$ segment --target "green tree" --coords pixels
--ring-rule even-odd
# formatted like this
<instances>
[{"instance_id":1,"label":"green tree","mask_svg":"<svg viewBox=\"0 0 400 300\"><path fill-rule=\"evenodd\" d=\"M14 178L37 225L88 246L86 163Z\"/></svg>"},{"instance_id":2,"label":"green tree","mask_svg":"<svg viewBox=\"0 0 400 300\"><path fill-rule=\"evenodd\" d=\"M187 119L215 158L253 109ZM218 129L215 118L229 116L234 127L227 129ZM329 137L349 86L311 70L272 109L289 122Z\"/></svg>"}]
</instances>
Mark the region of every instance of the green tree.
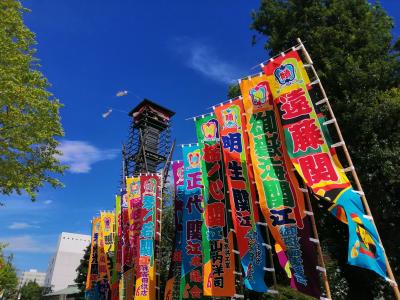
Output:
<instances>
[{"instance_id":1,"label":"green tree","mask_svg":"<svg viewBox=\"0 0 400 300\"><path fill-rule=\"evenodd\" d=\"M400 190L400 180L397 174L400 164L400 128L398 120L400 116L400 92L398 88L400 81L399 41L393 43L391 31L393 27L393 21L379 4L371 4L364 0L262 0L259 10L253 13L253 22L251 26L259 35L267 37L265 48L271 56L294 46L297 37L303 38L332 105L373 213L375 220L395 274L400 274L400 257L399 248L400 231L396 231L395 224L400 224L400 203L398 194ZM372 299L373 295L385 294L385 299L389 299L391 293L386 284L381 281L371 272L346 265L347 250L345 244L348 229L315 205L316 217L319 223L320 238L323 242L324 248L333 260L330 269L332 285L337 298ZM253 40L261 39L257 34Z\"/></svg>"},{"instance_id":2,"label":"green tree","mask_svg":"<svg viewBox=\"0 0 400 300\"><path fill-rule=\"evenodd\" d=\"M15 268L12 264L12 255L6 257L3 250L7 245L0 243L0 299L11 299L15 297L17 293L18 281Z\"/></svg>"},{"instance_id":3,"label":"green tree","mask_svg":"<svg viewBox=\"0 0 400 300\"><path fill-rule=\"evenodd\" d=\"M47 80L39 70L39 64L35 56L35 35L24 24L22 19L23 13L28 11L16 0L1 0L0 5L0 138L0 193L8 195L15 192L20 194L24 191L34 198L38 190L44 183L48 183L55 187L62 185L51 173L62 173L64 169L60 164L56 156L60 154L57 150L58 142L54 139L63 135L59 114L60 104L48 90L49 84Z\"/></svg>"},{"instance_id":4,"label":"green tree","mask_svg":"<svg viewBox=\"0 0 400 300\"><path fill-rule=\"evenodd\" d=\"M42 299L42 297L43 287L41 287L35 282L37 281L29 281L23 285L20 291L20 299L23 300L38 300Z\"/></svg>"},{"instance_id":5,"label":"green tree","mask_svg":"<svg viewBox=\"0 0 400 300\"><path fill-rule=\"evenodd\" d=\"M89 261L90 257L91 245L90 243L85 250L83 258L80 261L80 265L76 268L77 276L74 280L78 287L80 291L79 296L78 294L79 299L84 299L84 295L86 287L86 282L88 271Z\"/></svg>"}]
</instances>

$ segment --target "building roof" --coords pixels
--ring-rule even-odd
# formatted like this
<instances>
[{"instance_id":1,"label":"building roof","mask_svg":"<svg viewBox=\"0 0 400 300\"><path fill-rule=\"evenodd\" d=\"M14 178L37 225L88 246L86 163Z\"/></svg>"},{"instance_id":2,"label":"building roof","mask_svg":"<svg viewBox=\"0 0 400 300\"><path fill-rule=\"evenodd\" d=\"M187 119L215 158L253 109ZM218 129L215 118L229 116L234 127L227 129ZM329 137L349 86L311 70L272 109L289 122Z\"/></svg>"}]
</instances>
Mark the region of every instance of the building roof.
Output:
<instances>
[{"instance_id":1,"label":"building roof","mask_svg":"<svg viewBox=\"0 0 400 300\"><path fill-rule=\"evenodd\" d=\"M67 288L44 295L45 297L48 296L66 295L69 295L76 294L80 293L80 291L77 285L68 285Z\"/></svg>"},{"instance_id":2,"label":"building roof","mask_svg":"<svg viewBox=\"0 0 400 300\"><path fill-rule=\"evenodd\" d=\"M129 112L129 116L132 116L134 112L135 112L139 110L144 106L147 105L152 106L152 107L161 111L170 117L172 117L176 113L146 98L141 102L134 108Z\"/></svg>"}]
</instances>

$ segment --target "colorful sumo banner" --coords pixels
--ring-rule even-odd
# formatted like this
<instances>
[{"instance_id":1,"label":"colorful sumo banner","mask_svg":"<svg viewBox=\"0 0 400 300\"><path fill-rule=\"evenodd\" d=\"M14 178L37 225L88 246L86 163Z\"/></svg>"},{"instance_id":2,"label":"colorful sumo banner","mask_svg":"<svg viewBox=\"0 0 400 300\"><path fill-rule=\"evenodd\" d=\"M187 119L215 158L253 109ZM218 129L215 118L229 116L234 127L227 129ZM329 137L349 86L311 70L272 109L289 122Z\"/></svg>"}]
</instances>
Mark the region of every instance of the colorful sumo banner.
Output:
<instances>
[{"instance_id":1,"label":"colorful sumo banner","mask_svg":"<svg viewBox=\"0 0 400 300\"><path fill-rule=\"evenodd\" d=\"M129 238L131 249L130 257L132 266L137 265L138 254L139 244L139 236L142 225L141 212L142 201L141 192L140 177L131 177L126 179L126 186L128 205L129 234Z\"/></svg>"},{"instance_id":2,"label":"colorful sumo banner","mask_svg":"<svg viewBox=\"0 0 400 300\"><path fill-rule=\"evenodd\" d=\"M115 224L114 245L113 266L111 284L111 300L119 300L119 274L121 271L121 261L122 257L121 248L121 238L120 240L121 232L121 221L120 217L121 213L121 195L116 195L115 204Z\"/></svg>"},{"instance_id":3,"label":"colorful sumo banner","mask_svg":"<svg viewBox=\"0 0 400 300\"><path fill-rule=\"evenodd\" d=\"M105 243L104 249L107 254L112 253L114 250L114 239L115 217L114 212L102 212L100 213L101 223L101 229L104 240L104 245Z\"/></svg>"},{"instance_id":4,"label":"colorful sumo banner","mask_svg":"<svg viewBox=\"0 0 400 300\"><path fill-rule=\"evenodd\" d=\"M104 228L101 223L102 223L102 219L100 216L100 220L97 226L99 226L98 243L97 251L98 259L98 269L100 285L106 285L110 282L111 278L110 273L108 262L108 258L106 250L105 238L105 234L103 230Z\"/></svg>"},{"instance_id":5,"label":"colorful sumo banner","mask_svg":"<svg viewBox=\"0 0 400 300\"><path fill-rule=\"evenodd\" d=\"M229 198L225 178L225 170L222 155L218 121L214 115L210 115L195 120L198 143L199 143L201 167L204 188L203 189L203 199L204 203L202 233L203 271L203 286L204 296L232 297L235 293L235 263L233 249L233 232L229 230L228 221Z\"/></svg>"},{"instance_id":6,"label":"colorful sumo banner","mask_svg":"<svg viewBox=\"0 0 400 300\"><path fill-rule=\"evenodd\" d=\"M150 175L144 175L140 176L140 186L142 198L141 213L141 219L142 225L139 237L139 254L138 264L136 270L135 300L155 300L156 296L156 269L154 253L155 249L155 243L158 238L157 215L158 202L160 180L157 174Z\"/></svg>"},{"instance_id":7,"label":"colorful sumo banner","mask_svg":"<svg viewBox=\"0 0 400 300\"><path fill-rule=\"evenodd\" d=\"M126 179L126 196L128 207L128 224L129 248L129 258L130 264L127 265L128 270L126 270L124 274L125 286L125 297L128 299L132 299L134 294L135 280L135 271L138 264L139 236L142 225L141 212L142 201L140 185L140 177L130 177Z\"/></svg>"},{"instance_id":8,"label":"colorful sumo banner","mask_svg":"<svg viewBox=\"0 0 400 300\"><path fill-rule=\"evenodd\" d=\"M241 80L240 84L246 116L252 162L261 210L267 221L270 230L277 244L274 249L279 249L278 255L282 267L286 270L291 282L291 287L307 294L319 298L321 294L319 283L319 275L317 269L317 253L315 244L310 241L310 219L305 213L304 197L294 173L282 139L283 132L279 122L276 118L272 98L269 91L266 75L261 75ZM287 264L283 254L288 258L289 266Z\"/></svg>"},{"instance_id":9,"label":"colorful sumo banner","mask_svg":"<svg viewBox=\"0 0 400 300\"><path fill-rule=\"evenodd\" d=\"M334 205L330 209L339 219L348 224L349 234L348 263L354 265L372 270L383 277L386 277L385 255L379 241L377 232L373 224L365 215L360 197L353 189L339 161L334 148L329 147L324 131L324 125L320 123L308 91L311 87L309 78L297 51L291 51L269 62L264 68L274 103L278 108L280 118L284 131L285 142L288 153L293 164L300 175L317 196L329 201Z\"/></svg>"},{"instance_id":10,"label":"colorful sumo banner","mask_svg":"<svg viewBox=\"0 0 400 300\"><path fill-rule=\"evenodd\" d=\"M122 245L122 266L121 264L122 272L124 273L129 270L132 266L131 248L129 234L130 229L129 222L129 204L128 206L129 200L128 195L126 189L122 192L121 201L121 231L122 237L121 235Z\"/></svg>"},{"instance_id":11,"label":"colorful sumo banner","mask_svg":"<svg viewBox=\"0 0 400 300\"><path fill-rule=\"evenodd\" d=\"M203 295L202 252L202 214L204 210L202 203L203 203L202 187L203 188L201 169L200 171L200 151L198 145L184 145L183 150L184 174L183 220L182 241L182 270L180 288L180 299L201 299Z\"/></svg>"},{"instance_id":12,"label":"colorful sumo banner","mask_svg":"<svg viewBox=\"0 0 400 300\"><path fill-rule=\"evenodd\" d=\"M99 278L98 267L98 240L100 228L100 218L94 218L92 221L92 229L91 244L90 259L89 257L88 271L86 283L86 291L88 291L92 289Z\"/></svg>"},{"instance_id":13,"label":"colorful sumo banner","mask_svg":"<svg viewBox=\"0 0 400 300\"><path fill-rule=\"evenodd\" d=\"M174 186L174 219L175 227L174 246L172 250L170 267L164 295L164 300L168 300L179 299L182 264L182 235L183 225L182 221L183 213L183 206L184 184L184 170L183 161L172 161L172 167Z\"/></svg>"},{"instance_id":14,"label":"colorful sumo banner","mask_svg":"<svg viewBox=\"0 0 400 300\"><path fill-rule=\"evenodd\" d=\"M263 245L264 241L257 223L259 221L255 187L253 183L254 179L252 169L248 167L251 161L248 150L248 139L244 132L246 126L245 121L243 105L241 99L237 99L215 108L214 111L220 127L220 135L222 143L222 148L227 174L227 180L231 206L233 222L240 254L241 262L244 272L244 283L247 288L259 292L267 292L268 288L264 282L264 278L266 262L266 251Z\"/></svg>"}]
</instances>

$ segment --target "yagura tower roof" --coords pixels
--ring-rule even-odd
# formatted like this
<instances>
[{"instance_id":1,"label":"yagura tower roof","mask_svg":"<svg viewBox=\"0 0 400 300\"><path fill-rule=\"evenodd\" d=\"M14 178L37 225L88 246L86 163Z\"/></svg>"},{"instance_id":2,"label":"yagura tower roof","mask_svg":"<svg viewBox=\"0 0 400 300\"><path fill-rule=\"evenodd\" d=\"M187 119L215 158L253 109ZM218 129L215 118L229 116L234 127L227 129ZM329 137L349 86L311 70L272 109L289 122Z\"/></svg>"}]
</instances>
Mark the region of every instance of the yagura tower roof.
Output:
<instances>
[{"instance_id":1,"label":"yagura tower roof","mask_svg":"<svg viewBox=\"0 0 400 300\"><path fill-rule=\"evenodd\" d=\"M141 102L134 108L129 112L129 116L131 116L135 117L139 114L145 110L150 109L158 111L158 112L163 114L168 119L175 115L175 112L172 111L148 99L145 99Z\"/></svg>"}]
</instances>

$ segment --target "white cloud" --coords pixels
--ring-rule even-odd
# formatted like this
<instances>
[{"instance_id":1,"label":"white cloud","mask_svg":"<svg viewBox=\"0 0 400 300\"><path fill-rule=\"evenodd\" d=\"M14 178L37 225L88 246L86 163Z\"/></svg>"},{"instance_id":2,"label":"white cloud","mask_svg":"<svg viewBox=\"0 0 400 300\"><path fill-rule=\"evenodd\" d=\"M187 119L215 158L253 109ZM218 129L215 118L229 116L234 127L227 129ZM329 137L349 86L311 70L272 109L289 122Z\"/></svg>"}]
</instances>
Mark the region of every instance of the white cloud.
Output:
<instances>
[{"instance_id":1,"label":"white cloud","mask_svg":"<svg viewBox=\"0 0 400 300\"><path fill-rule=\"evenodd\" d=\"M46 205L48 205L52 203L54 201L50 200L45 200L43 203Z\"/></svg>"},{"instance_id":2,"label":"white cloud","mask_svg":"<svg viewBox=\"0 0 400 300\"><path fill-rule=\"evenodd\" d=\"M10 229L19 230L19 229L36 228L40 228L40 226L35 225L24 222L13 222L12 224L7 227Z\"/></svg>"},{"instance_id":3,"label":"white cloud","mask_svg":"<svg viewBox=\"0 0 400 300\"><path fill-rule=\"evenodd\" d=\"M63 154L57 157L61 162L66 164L70 167L69 170L72 173L89 173L93 164L100 161L114 159L117 155L119 151L118 149L114 149L104 150L99 149L85 141L81 141L63 140L58 148Z\"/></svg>"},{"instance_id":4,"label":"white cloud","mask_svg":"<svg viewBox=\"0 0 400 300\"><path fill-rule=\"evenodd\" d=\"M212 47L188 38L176 38L172 47L182 57L183 57L187 66L201 73L205 76L225 84L231 84L237 80L243 73L240 68L230 63L223 60L217 55Z\"/></svg>"},{"instance_id":5,"label":"white cloud","mask_svg":"<svg viewBox=\"0 0 400 300\"><path fill-rule=\"evenodd\" d=\"M22 236L4 237L0 237L0 241L7 244L6 251L13 252L39 253L50 253L54 251L53 247L51 247L42 241L37 237L34 238L30 235L20 235Z\"/></svg>"}]
</instances>

